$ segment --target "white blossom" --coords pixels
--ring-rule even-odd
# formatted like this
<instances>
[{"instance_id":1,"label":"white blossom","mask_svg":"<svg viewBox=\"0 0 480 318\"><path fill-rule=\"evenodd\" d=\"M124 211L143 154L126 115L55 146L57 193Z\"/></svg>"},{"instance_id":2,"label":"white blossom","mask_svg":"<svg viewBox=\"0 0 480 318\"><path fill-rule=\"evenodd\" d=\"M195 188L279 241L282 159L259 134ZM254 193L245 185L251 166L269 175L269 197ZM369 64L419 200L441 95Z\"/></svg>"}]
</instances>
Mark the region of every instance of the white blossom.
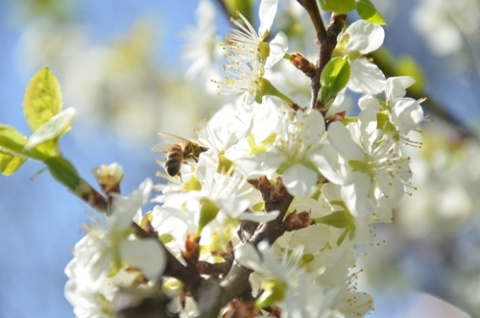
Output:
<instances>
[{"instance_id":1,"label":"white blossom","mask_svg":"<svg viewBox=\"0 0 480 318\"><path fill-rule=\"evenodd\" d=\"M391 217L391 209L395 207L405 192L405 186L409 182L411 175L408 158L402 157L398 150L398 144L394 139L377 128L377 121L375 111L367 109L360 114L358 123L351 124L347 127L338 122L332 123L329 128L329 140L338 152L347 169L343 171L342 196L350 210L355 215L361 217L372 215L377 219L388 221ZM339 165L333 161L332 165Z\"/></svg>"},{"instance_id":2,"label":"white blossom","mask_svg":"<svg viewBox=\"0 0 480 318\"><path fill-rule=\"evenodd\" d=\"M227 43L224 47L228 54L226 57L229 63L224 67L228 75L224 81L215 81L218 85L221 93L239 93L243 94L245 103L249 104L255 101L260 102L268 83L263 77L266 70L270 68L283 58L288 48L286 36L280 32L269 42L265 41L270 32L271 27L277 11L278 0L262 0L259 7L259 17L261 24L257 33L249 21L239 12L239 16L243 24L233 19L231 20L237 28L232 30L227 37Z\"/></svg>"},{"instance_id":3,"label":"white blossom","mask_svg":"<svg viewBox=\"0 0 480 318\"><path fill-rule=\"evenodd\" d=\"M217 69L216 61L221 58L220 40L215 25L215 6L210 0L201 0L195 13L198 26L189 26L184 32L186 43L184 50L183 57L192 63L185 74L189 77L194 78L197 74L201 74L207 81L207 89L211 89L211 84L210 79L217 77L219 73Z\"/></svg>"},{"instance_id":4,"label":"white blossom","mask_svg":"<svg viewBox=\"0 0 480 318\"><path fill-rule=\"evenodd\" d=\"M279 121L277 135L274 142L267 148L252 156L239 160L239 165L251 176L256 176L276 172L283 176L283 182L288 191L293 195L306 196L312 191L313 187L318 181L318 171L316 167L316 154L321 151L322 141L326 135L324 119L320 112L315 110L311 111L303 111L299 110L292 114L287 112L281 113L277 113L278 119L272 118L273 122ZM255 138L255 140L262 140L262 138Z\"/></svg>"},{"instance_id":5,"label":"white blossom","mask_svg":"<svg viewBox=\"0 0 480 318\"><path fill-rule=\"evenodd\" d=\"M361 97L359 101L359 105L361 109L371 108L377 111L386 111L392 124L393 124L400 134L405 135L412 130L417 130L424 117L423 111L419 103L421 102L408 97L404 97L406 93L406 88L410 87L414 82L413 78L406 76L388 78L385 84L385 102L372 95L368 94Z\"/></svg>"},{"instance_id":6,"label":"white blossom","mask_svg":"<svg viewBox=\"0 0 480 318\"><path fill-rule=\"evenodd\" d=\"M383 43L385 34L382 27L363 20L357 20L350 25L343 33L339 35L338 41L339 45L335 50L344 54L348 54L350 61L351 72L349 81L347 87L355 92L376 94L381 92L385 84L385 76L381 70L373 63L361 56L377 50Z\"/></svg>"},{"instance_id":7,"label":"white blossom","mask_svg":"<svg viewBox=\"0 0 480 318\"><path fill-rule=\"evenodd\" d=\"M67 266L66 273L70 280L65 284L67 299L71 302L78 317L108 317L107 312L114 294L118 287L124 286L125 281L121 279L122 283L118 285L114 284L119 277L126 275L123 271L124 264L138 270L134 276L143 275L149 279L154 280L158 279L165 267L166 259L163 251L158 244L151 239L138 239L129 234L129 228L138 210L147 201L152 185L148 178L143 184L128 197L121 197L112 193L113 198L110 214L106 218L104 222L90 228L88 234L75 245L74 258ZM134 280L129 280L131 284Z\"/></svg>"}]
</instances>

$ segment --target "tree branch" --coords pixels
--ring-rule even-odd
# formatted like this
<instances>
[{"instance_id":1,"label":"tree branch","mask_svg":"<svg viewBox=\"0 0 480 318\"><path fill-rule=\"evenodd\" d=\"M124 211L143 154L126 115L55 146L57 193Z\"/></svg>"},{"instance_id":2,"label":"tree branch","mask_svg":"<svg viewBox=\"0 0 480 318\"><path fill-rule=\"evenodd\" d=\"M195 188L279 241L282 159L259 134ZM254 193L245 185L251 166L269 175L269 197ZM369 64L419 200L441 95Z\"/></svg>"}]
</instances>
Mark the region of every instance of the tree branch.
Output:
<instances>
[{"instance_id":1,"label":"tree branch","mask_svg":"<svg viewBox=\"0 0 480 318\"><path fill-rule=\"evenodd\" d=\"M334 49L337 43L337 38L344 26L346 19L346 14L332 14L328 28L326 29L317 4L317 0L297 0L300 5L302 5L307 12L315 29L316 35L316 40L319 46L318 58L316 63L314 72L309 72L311 80L310 86L311 92L311 108L319 108L322 106L317 103L319 92L321 88L320 77L322 72L326 65L330 60Z\"/></svg>"},{"instance_id":2,"label":"tree branch","mask_svg":"<svg viewBox=\"0 0 480 318\"><path fill-rule=\"evenodd\" d=\"M317 4L317 0L297 0L300 5L302 5L309 15L315 29L316 34L318 43L321 43L324 38L326 37L327 33L327 31L324 24Z\"/></svg>"},{"instance_id":3,"label":"tree branch","mask_svg":"<svg viewBox=\"0 0 480 318\"><path fill-rule=\"evenodd\" d=\"M272 245L285 231L283 224L283 220L290 205L294 197L288 193L282 183L281 178L278 178L276 183L273 187L266 177L261 177L255 185L260 192L265 202L265 210L269 212L278 210L280 213L276 219L265 223L260 224L248 242L256 246L262 241L266 240ZM234 262L229 272L225 278L220 284L224 289L224 293L221 301L223 306L233 299L247 295L251 294L251 287L248 281L248 278L252 271Z\"/></svg>"}]
</instances>

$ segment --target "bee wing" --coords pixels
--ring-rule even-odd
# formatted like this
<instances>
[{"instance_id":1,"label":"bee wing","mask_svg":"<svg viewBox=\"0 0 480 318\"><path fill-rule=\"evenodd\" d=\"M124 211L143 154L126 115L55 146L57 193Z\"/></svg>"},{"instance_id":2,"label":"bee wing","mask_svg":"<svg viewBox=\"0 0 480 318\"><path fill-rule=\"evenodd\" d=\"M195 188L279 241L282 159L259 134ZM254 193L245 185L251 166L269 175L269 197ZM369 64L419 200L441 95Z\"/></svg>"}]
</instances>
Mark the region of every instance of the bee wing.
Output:
<instances>
[{"instance_id":1,"label":"bee wing","mask_svg":"<svg viewBox=\"0 0 480 318\"><path fill-rule=\"evenodd\" d=\"M157 133L162 137L163 141L157 144L151 148L151 151L157 153L166 153L171 146L171 145L180 143L184 142L188 140L179 136L171 134L165 133Z\"/></svg>"},{"instance_id":2,"label":"bee wing","mask_svg":"<svg viewBox=\"0 0 480 318\"><path fill-rule=\"evenodd\" d=\"M207 149L200 141L196 140L192 140L173 134L159 132L158 135L162 137L163 141L163 143L167 145L165 148L168 148L169 145L176 144L190 144L192 143L196 145L205 149ZM153 148L155 148L160 145L157 145ZM155 151L153 152L158 152L159 151ZM165 149L164 151L161 152L165 152Z\"/></svg>"},{"instance_id":3,"label":"bee wing","mask_svg":"<svg viewBox=\"0 0 480 318\"><path fill-rule=\"evenodd\" d=\"M159 132L158 135L161 136L165 143L176 144L174 143L187 142L192 142L188 139L184 138L177 135L167 133L163 133Z\"/></svg>"},{"instance_id":4,"label":"bee wing","mask_svg":"<svg viewBox=\"0 0 480 318\"><path fill-rule=\"evenodd\" d=\"M151 151L157 153L166 153L168 149L170 146L169 144L162 142L157 144L151 148Z\"/></svg>"}]
</instances>

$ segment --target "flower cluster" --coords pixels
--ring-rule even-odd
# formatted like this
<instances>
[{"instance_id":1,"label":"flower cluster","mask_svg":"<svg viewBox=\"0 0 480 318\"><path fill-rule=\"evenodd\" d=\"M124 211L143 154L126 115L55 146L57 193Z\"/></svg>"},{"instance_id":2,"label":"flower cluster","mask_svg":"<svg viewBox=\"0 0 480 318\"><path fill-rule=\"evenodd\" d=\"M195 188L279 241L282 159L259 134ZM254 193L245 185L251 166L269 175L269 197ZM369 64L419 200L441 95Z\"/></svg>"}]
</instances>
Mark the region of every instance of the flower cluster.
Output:
<instances>
[{"instance_id":1,"label":"flower cluster","mask_svg":"<svg viewBox=\"0 0 480 318\"><path fill-rule=\"evenodd\" d=\"M147 192L148 185L144 185L128 199L114 198L106 228L95 228L75 247L75 258L67 268L67 295L79 317L109 317L115 308L115 292L127 287L144 290L158 288L169 298L168 310L179 312L182 316L201 315L210 304L198 295L190 277L182 277L165 259L174 257L179 264L215 281L225 290L232 290L232 284L242 292L224 302L222 297L211 297L220 304L222 314L229 316L340 317L362 317L374 307L372 297L357 290L355 280L359 269L355 269L358 247L375 243L370 230L375 223L392 221L392 212L411 185L410 159L403 148L412 144L409 134L419 130L423 115L419 101L405 97L405 91L414 81L409 77L386 78L380 69L364 56L380 47L385 36L382 27L363 20L356 21L337 35L338 45L332 53L336 62L324 69L342 69L322 78L322 96L328 96L321 107L302 105L283 93L286 89L272 85L279 79L269 79L274 68L289 61L287 38L282 32L271 37L273 23L277 10L277 0L262 0L259 8L261 25L258 32L242 14L224 44L228 64L225 68L229 74L224 81L216 81L222 93L241 94L240 98L225 105L198 130L198 141L182 140L178 147L169 149L167 156L178 160L168 160L168 184L157 185L158 194L153 200L157 205L152 211L134 219L138 227L157 238L157 245L132 233L131 221L142 202L138 194ZM363 94L359 101L359 113L355 116L347 115L337 97L350 91ZM248 271L247 280L240 280L236 268ZM84 286L85 277L96 284ZM210 67L203 59L196 65Z\"/></svg>"}]
</instances>

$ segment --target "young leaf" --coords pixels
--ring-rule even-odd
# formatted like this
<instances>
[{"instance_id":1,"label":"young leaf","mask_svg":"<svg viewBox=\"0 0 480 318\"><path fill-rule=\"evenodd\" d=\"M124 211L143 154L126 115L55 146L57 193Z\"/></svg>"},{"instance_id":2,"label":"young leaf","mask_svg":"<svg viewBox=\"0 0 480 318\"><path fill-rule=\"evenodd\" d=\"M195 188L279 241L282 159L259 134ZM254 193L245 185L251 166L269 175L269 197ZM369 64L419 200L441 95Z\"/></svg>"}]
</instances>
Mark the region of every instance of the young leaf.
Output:
<instances>
[{"instance_id":1,"label":"young leaf","mask_svg":"<svg viewBox=\"0 0 480 318\"><path fill-rule=\"evenodd\" d=\"M16 156L6 153L0 151L0 173L6 176L12 175L26 160L26 158Z\"/></svg>"},{"instance_id":2,"label":"young leaf","mask_svg":"<svg viewBox=\"0 0 480 318\"><path fill-rule=\"evenodd\" d=\"M45 142L45 141L52 140L56 141L61 136L67 132L71 127L72 122L75 115L75 110L72 108L68 108L49 119L50 120L40 127L28 138L28 142L26 143L25 148L29 150L34 148L38 145ZM53 142L50 147L56 147L56 142Z\"/></svg>"},{"instance_id":3,"label":"young leaf","mask_svg":"<svg viewBox=\"0 0 480 318\"><path fill-rule=\"evenodd\" d=\"M322 72L320 80L322 88L321 93L321 100L326 104L330 100L336 96L347 84L350 77L350 65L348 60L343 58L337 57L329 61Z\"/></svg>"},{"instance_id":4,"label":"young leaf","mask_svg":"<svg viewBox=\"0 0 480 318\"><path fill-rule=\"evenodd\" d=\"M23 107L26 120L32 131L36 131L40 127L50 120L53 116L59 113L62 108L62 98L60 86L57 80L48 67L44 67L33 76L28 85L25 93Z\"/></svg>"},{"instance_id":5,"label":"young leaf","mask_svg":"<svg viewBox=\"0 0 480 318\"><path fill-rule=\"evenodd\" d=\"M355 9L355 0L320 0L320 5L322 10L327 11L329 11L337 13L347 13Z\"/></svg>"},{"instance_id":6,"label":"young leaf","mask_svg":"<svg viewBox=\"0 0 480 318\"><path fill-rule=\"evenodd\" d=\"M0 173L7 176L12 174L27 160L27 155L23 149L26 142L26 137L21 134L11 126L4 125L0 125Z\"/></svg>"},{"instance_id":7,"label":"young leaf","mask_svg":"<svg viewBox=\"0 0 480 318\"><path fill-rule=\"evenodd\" d=\"M356 0L356 9L361 18L371 23L382 25L386 25L386 21L370 0Z\"/></svg>"},{"instance_id":8,"label":"young leaf","mask_svg":"<svg viewBox=\"0 0 480 318\"><path fill-rule=\"evenodd\" d=\"M6 125L0 124L0 151L6 153L16 156L23 156L27 157L29 155L23 150L27 142L27 138L24 136L14 128L10 126Z\"/></svg>"},{"instance_id":9,"label":"young leaf","mask_svg":"<svg viewBox=\"0 0 480 318\"><path fill-rule=\"evenodd\" d=\"M75 167L66 159L62 157L50 157L44 161L49 171L54 178L59 182L65 186L71 191L75 193L77 192L82 180Z\"/></svg>"}]
</instances>

